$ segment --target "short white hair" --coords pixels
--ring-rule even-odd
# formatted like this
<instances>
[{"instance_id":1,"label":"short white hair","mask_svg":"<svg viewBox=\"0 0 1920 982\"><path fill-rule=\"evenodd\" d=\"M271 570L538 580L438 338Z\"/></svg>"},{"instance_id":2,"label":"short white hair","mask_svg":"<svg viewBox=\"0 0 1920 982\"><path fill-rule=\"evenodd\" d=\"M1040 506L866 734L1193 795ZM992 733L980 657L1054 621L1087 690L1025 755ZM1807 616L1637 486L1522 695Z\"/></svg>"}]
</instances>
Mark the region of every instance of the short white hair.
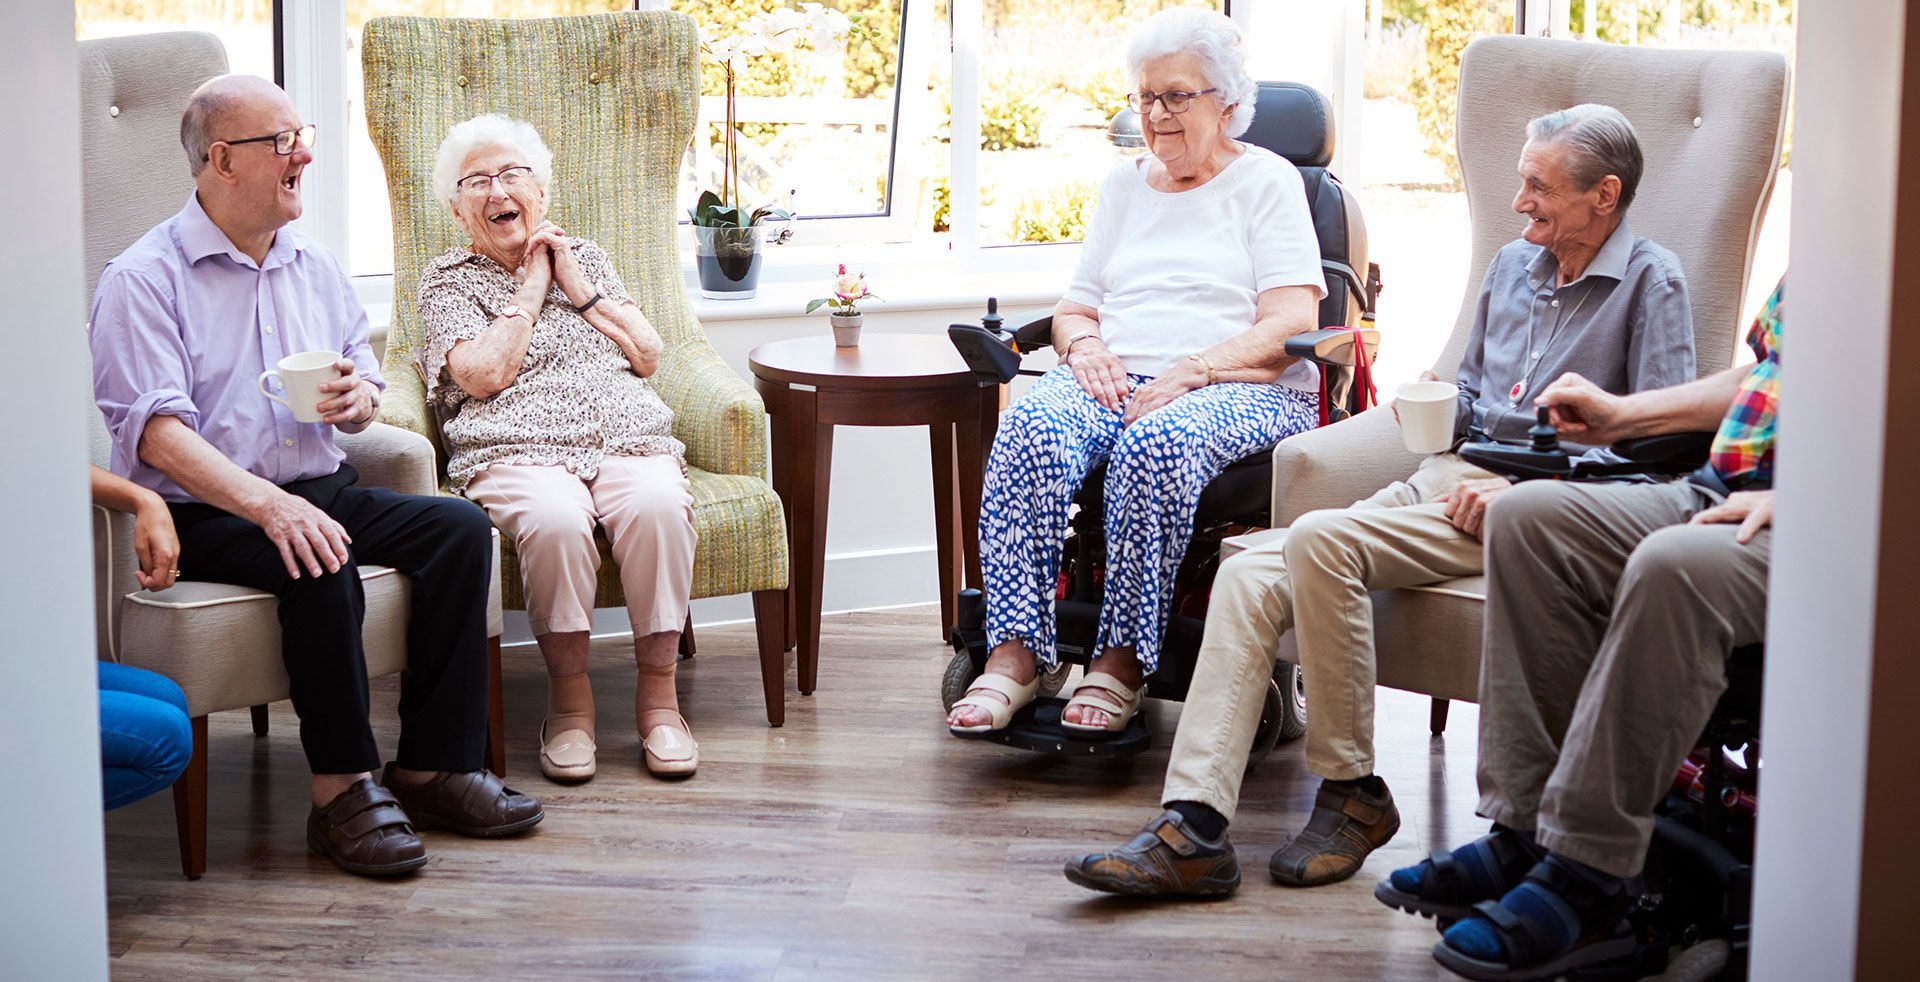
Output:
<instances>
[{"instance_id":1,"label":"short white hair","mask_svg":"<svg viewBox=\"0 0 1920 982\"><path fill-rule=\"evenodd\" d=\"M1216 89L1222 103L1234 107L1225 129L1228 137L1237 138L1247 131L1254 119L1257 84L1246 71L1243 34L1230 18L1215 11L1192 8L1171 8L1149 18L1130 41L1126 56L1130 84L1139 85L1146 61L1186 52L1197 57L1209 86Z\"/></svg>"},{"instance_id":2,"label":"short white hair","mask_svg":"<svg viewBox=\"0 0 1920 982\"><path fill-rule=\"evenodd\" d=\"M485 148L508 147L521 154L539 186L544 189L551 179L553 154L532 125L498 113L488 113L455 124L439 146L433 173L434 187L443 200L452 203L456 198L458 181L465 175L460 171L473 151Z\"/></svg>"}]
</instances>

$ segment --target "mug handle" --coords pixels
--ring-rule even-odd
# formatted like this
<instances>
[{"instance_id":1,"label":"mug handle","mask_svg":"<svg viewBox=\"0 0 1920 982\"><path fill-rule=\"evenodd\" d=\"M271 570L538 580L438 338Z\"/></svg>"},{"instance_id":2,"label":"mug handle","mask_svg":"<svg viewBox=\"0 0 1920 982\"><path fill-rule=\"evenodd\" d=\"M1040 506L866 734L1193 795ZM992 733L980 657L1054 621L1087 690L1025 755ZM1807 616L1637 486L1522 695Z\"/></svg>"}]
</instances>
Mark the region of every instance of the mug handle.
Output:
<instances>
[{"instance_id":1,"label":"mug handle","mask_svg":"<svg viewBox=\"0 0 1920 982\"><path fill-rule=\"evenodd\" d=\"M279 402L290 409L293 408L285 398L276 394L267 388L267 379L272 378L278 381L284 387L285 383L275 370L268 370L261 373L258 382L258 386L263 395L274 401Z\"/></svg>"}]
</instances>

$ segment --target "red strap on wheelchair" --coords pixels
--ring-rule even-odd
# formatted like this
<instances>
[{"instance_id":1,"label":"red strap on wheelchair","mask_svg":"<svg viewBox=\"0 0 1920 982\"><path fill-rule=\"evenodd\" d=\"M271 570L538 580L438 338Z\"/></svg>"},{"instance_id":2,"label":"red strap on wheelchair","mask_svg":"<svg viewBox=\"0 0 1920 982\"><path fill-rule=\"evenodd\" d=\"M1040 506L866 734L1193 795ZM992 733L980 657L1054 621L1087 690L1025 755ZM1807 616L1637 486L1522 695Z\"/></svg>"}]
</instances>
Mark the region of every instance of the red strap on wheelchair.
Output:
<instances>
[{"instance_id":1,"label":"red strap on wheelchair","mask_svg":"<svg viewBox=\"0 0 1920 982\"><path fill-rule=\"evenodd\" d=\"M1353 334L1354 358L1352 391L1356 402L1355 413L1364 411L1377 403L1377 391L1371 375L1371 365L1361 328L1350 328ZM1319 426L1327 426L1331 421L1331 391L1327 374L1323 370L1320 379Z\"/></svg>"}]
</instances>

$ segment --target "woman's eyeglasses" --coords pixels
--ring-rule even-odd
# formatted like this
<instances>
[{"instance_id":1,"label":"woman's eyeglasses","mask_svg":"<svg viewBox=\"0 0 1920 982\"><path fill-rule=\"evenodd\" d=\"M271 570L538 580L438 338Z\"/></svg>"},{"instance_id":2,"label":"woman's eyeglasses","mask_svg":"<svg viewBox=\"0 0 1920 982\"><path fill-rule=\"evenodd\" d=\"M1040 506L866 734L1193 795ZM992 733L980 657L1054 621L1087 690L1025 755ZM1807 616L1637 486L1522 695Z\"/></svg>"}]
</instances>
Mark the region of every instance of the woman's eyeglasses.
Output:
<instances>
[{"instance_id":1,"label":"woman's eyeglasses","mask_svg":"<svg viewBox=\"0 0 1920 982\"><path fill-rule=\"evenodd\" d=\"M1216 92L1218 88L1209 88L1198 92L1176 91L1169 91L1157 94L1150 91L1140 91L1127 94L1127 102L1130 108L1140 115L1148 115L1157 100L1172 114L1180 114L1186 112L1195 97Z\"/></svg>"},{"instance_id":2,"label":"woman's eyeglasses","mask_svg":"<svg viewBox=\"0 0 1920 982\"><path fill-rule=\"evenodd\" d=\"M496 174L472 174L457 181L457 188L461 193L471 196L478 197L490 194L492 183L497 180L505 192L513 192L530 188L535 184L531 167L523 165L516 165L505 168Z\"/></svg>"}]
</instances>

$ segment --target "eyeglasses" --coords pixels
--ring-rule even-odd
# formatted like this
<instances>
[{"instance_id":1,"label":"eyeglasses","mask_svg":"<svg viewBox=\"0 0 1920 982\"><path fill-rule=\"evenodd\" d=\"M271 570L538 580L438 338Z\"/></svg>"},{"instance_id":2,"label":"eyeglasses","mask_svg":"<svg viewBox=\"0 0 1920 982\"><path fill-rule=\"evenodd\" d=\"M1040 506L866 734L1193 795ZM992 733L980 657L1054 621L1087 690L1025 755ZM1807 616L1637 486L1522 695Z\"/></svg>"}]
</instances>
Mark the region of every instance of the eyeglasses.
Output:
<instances>
[{"instance_id":1,"label":"eyeglasses","mask_svg":"<svg viewBox=\"0 0 1920 982\"><path fill-rule=\"evenodd\" d=\"M473 174L458 180L457 187L461 193L476 197L490 194L492 183L497 180L504 192L513 192L530 188L535 184L532 168L524 165L516 165L505 168L496 174Z\"/></svg>"},{"instance_id":2,"label":"eyeglasses","mask_svg":"<svg viewBox=\"0 0 1920 982\"><path fill-rule=\"evenodd\" d=\"M1172 114L1181 114L1188 110L1192 98L1216 92L1218 88L1210 88L1196 92L1170 91L1157 94L1149 91L1128 93L1127 100L1129 107L1137 113L1144 116L1150 113L1155 102L1159 101Z\"/></svg>"},{"instance_id":3,"label":"eyeglasses","mask_svg":"<svg viewBox=\"0 0 1920 982\"><path fill-rule=\"evenodd\" d=\"M310 124L299 128L268 135L243 139L214 141L232 146L254 143L272 142L274 152L280 156L289 156L297 149L309 149L314 145L316 133L315 125ZM210 157L204 153L201 160L206 161Z\"/></svg>"}]
</instances>

